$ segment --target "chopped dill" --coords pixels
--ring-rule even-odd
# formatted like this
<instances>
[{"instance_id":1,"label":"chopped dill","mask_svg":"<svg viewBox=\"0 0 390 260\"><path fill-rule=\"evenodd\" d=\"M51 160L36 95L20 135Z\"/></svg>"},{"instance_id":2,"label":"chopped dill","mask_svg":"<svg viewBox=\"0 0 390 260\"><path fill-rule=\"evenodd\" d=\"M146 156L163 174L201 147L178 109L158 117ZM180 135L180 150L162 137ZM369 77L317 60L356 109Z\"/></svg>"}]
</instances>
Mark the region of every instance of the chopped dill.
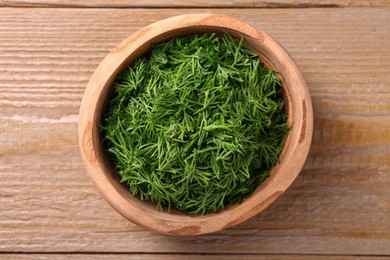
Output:
<instances>
[{"instance_id":1,"label":"chopped dill","mask_svg":"<svg viewBox=\"0 0 390 260\"><path fill-rule=\"evenodd\" d=\"M284 104L280 80L273 71L263 66L259 57L250 50L243 46L243 39L236 41L228 33L221 37L214 35L192 35L172 39L167 42L153 45L150 53L137 59L117 77L115 84L115 94L108 104L102 126L103 144L114 163L123 183L127 184L131 193L143 200L148 200L156 204L161 210L174 208L191 215L203 214L216 211L230 204L239 203L250 194L268 177L270 168L276 164L289 129L284 111Z\"/></svg>"}]
</instances>

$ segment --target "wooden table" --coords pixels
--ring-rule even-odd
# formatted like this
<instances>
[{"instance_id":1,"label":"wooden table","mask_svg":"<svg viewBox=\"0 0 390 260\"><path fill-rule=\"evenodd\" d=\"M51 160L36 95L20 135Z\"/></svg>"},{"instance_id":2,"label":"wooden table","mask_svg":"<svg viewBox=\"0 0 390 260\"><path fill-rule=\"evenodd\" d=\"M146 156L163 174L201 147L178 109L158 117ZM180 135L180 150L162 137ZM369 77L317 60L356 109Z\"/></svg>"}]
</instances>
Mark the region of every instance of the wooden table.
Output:
<instances>
[{"instance_id":1,"label":"wooden table","mask_svg":"<svg viewBox=\"0 0 390 260\"><path fill-rule=\"evenodd\" d=\"M272 0L264 2L253 0L192 0L188 1L162 0L113 1L97 0L67 2L60 0L0 0L0 244L1 258L42 259L64 258L117 259L191 259L206 257L213 259L258 259L261 255L271 259L376 258L390 256L390 0L365 1L337 0ZM183 238L169 237L144 230L123 218L106 203L86 176L77 141L78 110L87 81L103 57L123 39L141 27L160 19L180 14L195 12L211 12L231 15L261 28L276 38L294 58L309 86L314 106L314 133L312 147L303 171L290 189L265 211L239 226L214 234Z\"/></svg>"}]
</instances>

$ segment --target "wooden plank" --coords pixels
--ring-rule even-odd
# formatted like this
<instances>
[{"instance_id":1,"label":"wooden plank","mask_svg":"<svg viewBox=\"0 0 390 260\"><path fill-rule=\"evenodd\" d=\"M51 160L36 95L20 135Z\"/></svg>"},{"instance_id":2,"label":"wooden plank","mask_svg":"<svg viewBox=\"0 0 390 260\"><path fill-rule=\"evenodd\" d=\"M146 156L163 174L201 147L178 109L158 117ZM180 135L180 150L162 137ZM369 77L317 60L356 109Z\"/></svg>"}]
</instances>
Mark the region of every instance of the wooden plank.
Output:
<instances>
[{"instance_id":1,"label":"wooden plank","mask_svg":"<svg viewBox=\"0 0 390 260\"><path fill-rule=\"evenodd\" d=\"M238 259L253 260L257 259L272 260L325 260L329 259L334 260L338 259L349 260L367 260L388 259L388 257L352 256L337 256L305 255L248 255L246 254L242 255L236 254L232 255L216 254L140 254L92 254L88 253L86 254L0 254L1 259L20 260L41 260L52 259L61 260L70 259L74 260L83 259L91 259L100 260L113 259L120 260L124 259L141 260L152 260L156 259L165 260L183 260L181 259L190 260L202 259L219 260L221 259L234 260Z\"/></svg>"},{"instance_id":2,"label":"wooden plank","mask_svg":"<svg viewBox=\"0 0 390 260\"><path fill-rule=\"evenodd\" d=\"M83 91L91 74L106 53L125 37L141 27L162 18L194 11L185 9L152 10L88 9L38 9L2 8L0 14L0 164L0 252L85 252L204 253L390 255L390 136L388 132L390 125L390 9L343 8L329 9L272 9L268 10L236 9L210 10L214 12L229 14L262 28L274 36L293 56L306 79L312 95L315 117L315 125L312 149L304 169L291 188L263 213L237 227L214 234L187 238L168 237L147 231L125 220L104 202L86 176L77 145L77 114Z\"/></svg>"},{"instance_id":3,"label":"wooden plank","mask_svg":"<svg viewBox=\"0 0 390 260\"><path fill-rule=\"evenodd\" d=\"M60 0L0 0L0 6L23 7L112 7L116 8L135 7L142 7L187 8L194 7L198 8L203 7L257 8L291 8L314 7L390 7L390 0L319 0L272 0L268 1L252 0L216 0L212 1L204 0L189 0L185 1L167 0L137 0L133 1L123 0L74 0L70 1Z\"/></svg>"}]
</instances>

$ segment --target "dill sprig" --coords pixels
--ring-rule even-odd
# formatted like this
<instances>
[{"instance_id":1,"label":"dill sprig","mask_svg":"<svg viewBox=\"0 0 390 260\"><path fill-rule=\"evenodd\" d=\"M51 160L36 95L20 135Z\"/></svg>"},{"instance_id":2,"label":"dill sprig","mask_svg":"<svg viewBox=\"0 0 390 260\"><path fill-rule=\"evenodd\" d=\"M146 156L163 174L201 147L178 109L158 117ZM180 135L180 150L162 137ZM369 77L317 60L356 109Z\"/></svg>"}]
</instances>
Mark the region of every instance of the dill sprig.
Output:
<instances>
[{"instance_id":1,"label":"dill sprig","mask_svg":"<svg viewBox=\"0 0 390 260\"><path fill-rule=\"evenodd\" d=\"M214 212L230 204L239 203L266 179L270 168L276 164L288 131L280 81L273 71L263 66L259 57L250 50L243 46L243 39L236 41L227 33L222 37L211 35L192 35L172 39L167 42L153 45L150 54L140 57L117 77L114 97L109 101L102 128L105 146L115 165L122 182L127 184L131 193L143 200L148 200L156 204L161 210L174 208L192 215Z\"/></svg>"}]
</instances>

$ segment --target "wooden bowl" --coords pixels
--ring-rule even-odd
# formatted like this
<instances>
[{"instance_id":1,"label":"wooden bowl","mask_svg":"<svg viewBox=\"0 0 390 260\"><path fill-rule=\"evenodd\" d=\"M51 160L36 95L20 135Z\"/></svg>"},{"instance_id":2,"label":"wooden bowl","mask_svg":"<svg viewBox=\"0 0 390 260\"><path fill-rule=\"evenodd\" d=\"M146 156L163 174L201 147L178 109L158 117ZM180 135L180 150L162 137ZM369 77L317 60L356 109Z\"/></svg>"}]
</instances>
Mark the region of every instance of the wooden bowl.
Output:
<instances>
[{"instance_id":1,"label":"wooden bowl","mask_svg":"<svg viewBox=\"0 0 390 260\"><path fill-rule=\"evenodd\" d=\"M286 52L277 42L264 32L235 18L214 14L192 14L173 17L152 24L136 32L121 43L110 53L105 57L92 76L85 91L80 109L79 132L79 140L83 157L86 163L89 175L102 195L109 204L126 218L139 225L161 233L182 236L202 234L218 231L238 224L252 217L268 206L286 190L297 176L307 157L312 137L313 121L311 99L303 77L290 57ZM213 33L221 34L226 30L234 37L245 38L244 45L256 52L262 57L263 63L267 66L275 69L282 80L282 86L284 91L288 121L291 126L284 148L279 158L279 163L270 170L270 176L247 198L241 204L227 206L226 208L215 213L192 217L179 212L160 212L155 205L132 196L126 187L120 183L117 175L101 144L102 140L99 130L99 124L106 105L113 92L113 83L118 73L131 63L134 59L147 52L153 43L163 42L173 37L186 35L194 33Z\"/></svg>"}]
</instances>

